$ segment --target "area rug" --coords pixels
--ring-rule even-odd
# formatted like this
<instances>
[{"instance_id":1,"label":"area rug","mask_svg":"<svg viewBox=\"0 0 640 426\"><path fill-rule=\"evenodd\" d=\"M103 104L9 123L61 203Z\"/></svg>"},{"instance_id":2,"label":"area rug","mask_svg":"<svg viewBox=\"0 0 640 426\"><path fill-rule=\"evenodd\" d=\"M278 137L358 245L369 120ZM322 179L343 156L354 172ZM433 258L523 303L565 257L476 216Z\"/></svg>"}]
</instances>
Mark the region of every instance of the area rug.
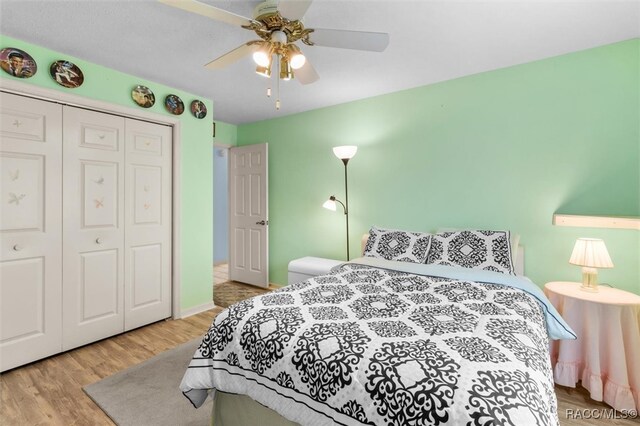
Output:
<instances>
[{"instance_id":1,"label":"area rug","mask_svg":"<svg viewBox=\"0 0 640 426\"><path fill-rule=\"evenodd\" d=\"M201 408L195 409L188 399L182 395L179 386L187 366L200 342L198 338L156 356L142 363L122 371L93 384L85 386L83 389L104 412L117 424L121 426L136 425L174 426L179 425L190 426L209 425L213 402L209 398Z\"/></svg>"},{"instance_id":2,"label":"area rug","mask_svg":"<svg viewBox=\"0 0 640 426\"><path fill-rule=\"evenodd\" d=\"M223 283L214 285L213 293L214 305L222 307L227 307L239 301L266 293L272 290L269 288L262 288L233 281L228 281Z\"/></svg>"}]
</instances>

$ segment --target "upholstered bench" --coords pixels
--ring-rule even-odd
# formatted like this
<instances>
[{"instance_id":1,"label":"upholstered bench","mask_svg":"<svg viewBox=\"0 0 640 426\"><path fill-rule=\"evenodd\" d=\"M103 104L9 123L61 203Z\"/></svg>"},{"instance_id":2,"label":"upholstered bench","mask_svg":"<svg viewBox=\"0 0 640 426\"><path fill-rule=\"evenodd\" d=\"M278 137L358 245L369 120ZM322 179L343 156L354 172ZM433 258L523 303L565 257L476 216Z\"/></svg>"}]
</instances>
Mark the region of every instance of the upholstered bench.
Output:
<instances>
[{"instance_id":1,"label":"upholstered bench","mask_svg":"<svg viewBox=\"0 0 640 426\"><path fill-rule=\"evenodd\" d=\"M340 264L345 263L344 261L323 258L313 257L302 257L304 258L295 259L290 262L288 266L288 284L291 284L303 281L310 278L328 273L331 268Z\"/></svg>"}]
</instances>

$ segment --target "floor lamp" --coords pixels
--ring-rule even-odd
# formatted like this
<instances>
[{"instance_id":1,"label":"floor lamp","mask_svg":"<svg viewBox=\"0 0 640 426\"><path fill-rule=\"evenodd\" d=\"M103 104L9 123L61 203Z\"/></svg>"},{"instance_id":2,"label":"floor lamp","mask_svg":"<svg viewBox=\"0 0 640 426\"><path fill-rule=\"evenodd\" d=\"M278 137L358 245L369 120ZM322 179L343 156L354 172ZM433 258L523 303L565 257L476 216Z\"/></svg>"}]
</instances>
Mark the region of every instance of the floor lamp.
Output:
<instances>
[{"instance_id":1,"label":"floor lamp","mask_svg":"<svg viewBox=\"0 0 640 426\"><path fill-rule=\"evenodd\" d=\"M346 233L347 255L347 261L350 260L349 249L349 224L348 193L348 186L347 165L350 159L353 158L357 151L357 146L341 146L332 148L334 153L344 164L345 188L345 203L343 203L334 196L332 195L322 206L333 211L337 210L336 202L340 203L343 207L346 220Z\"/></svg>"}]
</instances>

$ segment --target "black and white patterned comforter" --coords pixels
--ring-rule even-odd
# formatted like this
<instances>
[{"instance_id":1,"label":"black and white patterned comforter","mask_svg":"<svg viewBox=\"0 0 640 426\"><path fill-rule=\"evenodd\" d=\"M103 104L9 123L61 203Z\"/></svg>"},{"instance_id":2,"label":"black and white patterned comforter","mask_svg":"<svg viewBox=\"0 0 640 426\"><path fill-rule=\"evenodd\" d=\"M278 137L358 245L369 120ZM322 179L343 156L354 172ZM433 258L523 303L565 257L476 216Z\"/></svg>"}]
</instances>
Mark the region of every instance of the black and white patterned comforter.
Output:
<instances>
[{"instance_id":1,"label":"black and white patterned comforter","mask_svg":"<svg viewBox=\"0 0 640 426\"><path fill-rule=\"evenodd\" d=\"M537 295L507 285L423 275L352 263L336 267L329 275L321 276L235 304L218 315L195 354L181 384L181 390L197 407L203 403L209 389L247 395L291 420L304 425L337 424L415 425L472 424L558 425L552 372L549 359L546 308Z\"/></svg>"}]
</instances>

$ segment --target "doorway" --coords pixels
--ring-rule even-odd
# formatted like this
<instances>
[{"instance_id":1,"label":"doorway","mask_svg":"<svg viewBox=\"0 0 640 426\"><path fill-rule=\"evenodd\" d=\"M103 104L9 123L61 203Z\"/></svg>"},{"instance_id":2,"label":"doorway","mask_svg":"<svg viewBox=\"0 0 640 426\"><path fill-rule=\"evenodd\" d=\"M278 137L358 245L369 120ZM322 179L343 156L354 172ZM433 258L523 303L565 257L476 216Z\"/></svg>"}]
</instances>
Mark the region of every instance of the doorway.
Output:
<instances>
[{"instance_id":1,"label":"doorway","mask_svg":"<svg viewBox=\"0 0 640 426\"><path fill-rule=\"evenodd\" d=\"M214 286L225 282L229 280L229 221L228 215L229 209L229 190L228 177L229 145L219 144L214 144L213 157L213 186L214 190L213 199L213 232L214 236L213 263Z\"/></svg>"},{"instance_id":2,"label":"doorway","mask_svg":"<svg viewBox=\"0 0 640 426\"><path fill-rule=\"evenodd\" d=\"M268 145L264 143L238 147L222 144L214 144L213 156L213 185L214 189L213 200L213 231L214 235L213 266L214 280L213 284L214 302L216 301L216 290L223 290L222 284L232 281L264 288L268 287L268 169Z\"/></svg>"},{"instance_id":3,"label":"doorway","mask_svg":"<svg viewBox=\"0 0 640 426\"><path fill-rule=\"evenodd\" d=\"M229 153L229 192L230 196L229 215L230 238L229 243L230 260L229 265L229 279L264 288L269 287L268 230L269 226L268 209L268 143L261 143L230 148Z\"/></svg>"}]
</instances>

